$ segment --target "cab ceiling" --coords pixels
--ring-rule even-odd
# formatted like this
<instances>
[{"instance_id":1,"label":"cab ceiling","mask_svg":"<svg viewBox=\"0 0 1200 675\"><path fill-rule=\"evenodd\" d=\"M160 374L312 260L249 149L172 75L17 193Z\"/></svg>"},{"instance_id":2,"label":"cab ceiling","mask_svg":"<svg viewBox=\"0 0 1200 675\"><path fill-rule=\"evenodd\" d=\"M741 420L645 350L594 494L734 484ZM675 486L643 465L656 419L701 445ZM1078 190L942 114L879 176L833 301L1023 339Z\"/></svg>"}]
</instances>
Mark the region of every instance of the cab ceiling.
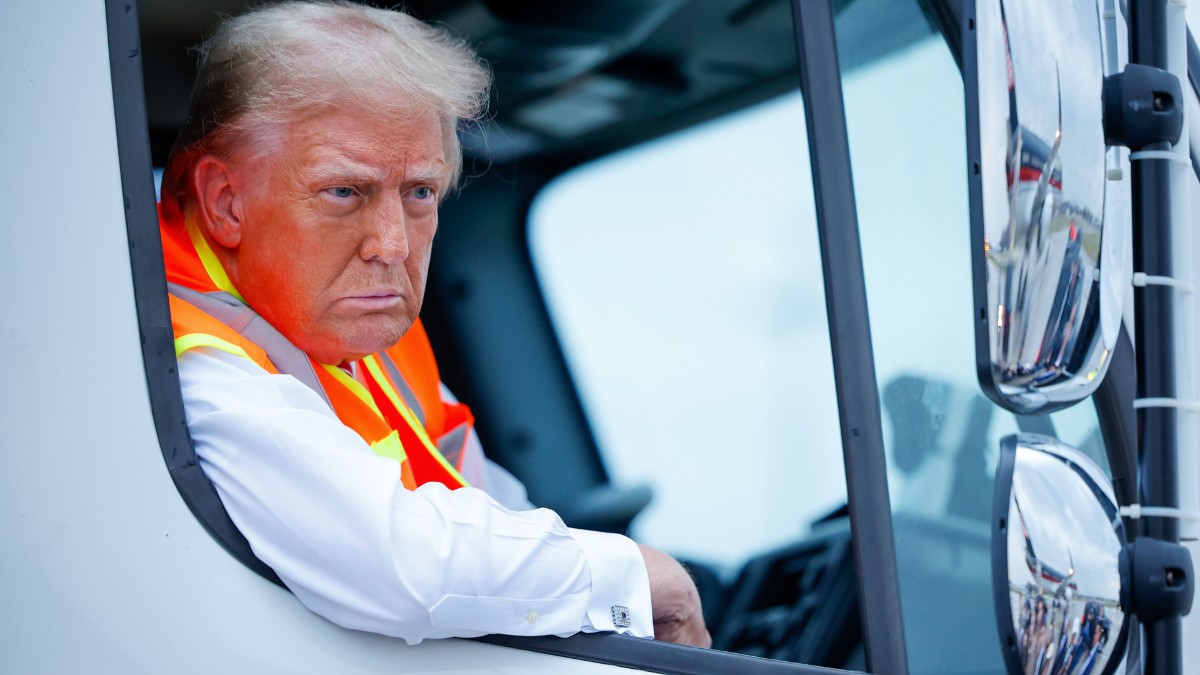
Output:
<instances>
[{"instance_id":1,"label":"cab ceiling","mask_svg":"<svg viewBox=\"0 0 1200 675\"><path fill-rule=\"evenodd\" d=\"M464 137L464 152L499 163L521 157L569 165L788 91L798 86L790 0L410 0L400 5L418 18L446 26L472 43L494 71L495 85L489 121ZM193 48L211 33L220 17L239 14L255 3L247 0L140 0L139 5L149 128L155 165L162 165L185 114L197 58ZM879 56L929 34L931 28L921 13L893 0L838 1L839 41L862 43L850 53Z\"/></svg>"}]
</instances>

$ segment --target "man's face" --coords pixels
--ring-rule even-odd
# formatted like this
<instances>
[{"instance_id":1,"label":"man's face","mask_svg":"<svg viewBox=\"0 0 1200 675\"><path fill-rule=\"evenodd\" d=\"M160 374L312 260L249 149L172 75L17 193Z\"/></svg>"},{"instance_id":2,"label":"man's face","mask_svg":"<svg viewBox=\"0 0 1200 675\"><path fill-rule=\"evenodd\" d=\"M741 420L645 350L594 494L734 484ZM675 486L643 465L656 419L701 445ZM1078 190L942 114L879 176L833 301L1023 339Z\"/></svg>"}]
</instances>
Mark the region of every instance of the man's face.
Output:
<instances>
[{"instance_id":1,"label":"man's face","mask_svg":"<svg viewBox=\"0 0 1200 675\"><path fill-rule=\"evenodd\" d=\"M231 178L235 188L234 209L240 209L241 239L227 254L230 278L249 304L296 345L323 363L335 364L382 350L394 344L412 324L421 308L432 242L437 226L437 206L450 185L439 119L432 113L412 114L399 118L360 106L348 106L291 122L268 154L257 159L232 163Z\"/></svg>"}]
</instances>

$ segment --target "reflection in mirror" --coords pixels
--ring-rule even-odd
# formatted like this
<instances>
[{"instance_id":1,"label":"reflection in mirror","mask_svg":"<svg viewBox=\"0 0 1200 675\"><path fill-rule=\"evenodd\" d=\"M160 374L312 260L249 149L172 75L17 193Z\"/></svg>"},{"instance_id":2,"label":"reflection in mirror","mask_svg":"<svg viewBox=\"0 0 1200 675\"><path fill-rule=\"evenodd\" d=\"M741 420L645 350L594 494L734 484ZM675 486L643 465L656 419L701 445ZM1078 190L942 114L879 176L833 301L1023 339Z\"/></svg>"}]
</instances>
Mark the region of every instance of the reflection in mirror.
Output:
<instances>
[{"instance_id":1,"label":"reflection in mirror","mask_svg":"<svg viewBox=\"0 0 1200 675\"><path fill-rule=\"evenodd\" d=\"M1097 0L1077 0L1047 3L1042 0L977 0L974 20L968 23L964 75L966 79L971 190L972 244L974 251L978 370L983 390L1000 405L1022 414L1052 411L1073 404L1094 391L1103 376L1116 340L1116 329L1100 317L1119 317L1124 283L1102 282L1101 275L1126 276L1123 252L1108 249L1124 245L1124 208L1105 193L1120 189L1108 183L1106 153L1120 153L1105 146L1101 92L1104 74Z\"/></svg>"},{"instance_id":2,"label":"reflection in mirror","mask_svg":"<svg viewBox=\"0 0 1200 675\"><path fill-rule=\"evenodd\" d=\"M1000 633L1009 672L1030 675L1099 675L1112 672L1122 655L1128 629L1125 610L1121 606L1120 556L1126 540L1111 487L1098 466L1077 450L1048 437L1031 434L1006 436L1001 443L1001 463L997 475L993 543L993 573Z\"/></svg>"}]
</instances>

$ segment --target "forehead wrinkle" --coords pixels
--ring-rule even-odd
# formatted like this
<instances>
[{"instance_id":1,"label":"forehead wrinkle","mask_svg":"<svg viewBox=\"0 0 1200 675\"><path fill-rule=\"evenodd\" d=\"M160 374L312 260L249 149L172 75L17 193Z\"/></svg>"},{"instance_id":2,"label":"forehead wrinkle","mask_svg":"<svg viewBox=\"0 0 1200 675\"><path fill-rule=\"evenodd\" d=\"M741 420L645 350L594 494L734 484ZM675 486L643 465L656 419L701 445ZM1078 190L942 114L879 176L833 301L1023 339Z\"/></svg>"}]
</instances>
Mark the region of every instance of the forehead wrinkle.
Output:
<instances>
[{"instance_id":1,"label":"forehead wrinkle","mask_svg":"<svg viewBox=\"0 0 1200 675\"><path fill-rule=\"evenodd\" d=\"M312 120L303 120L292 127L289 145L301 152L294 154L297 176L301 180L318 182L335 181L359 183L382 183L394 181L402 183L432 182L444 187L451 180L451 169L445 158L441 138L429 143L422 136L410 141L407 130L398 136L394 134L345 134L320 125L311 124Z\"/></svg>"}]
</instances>

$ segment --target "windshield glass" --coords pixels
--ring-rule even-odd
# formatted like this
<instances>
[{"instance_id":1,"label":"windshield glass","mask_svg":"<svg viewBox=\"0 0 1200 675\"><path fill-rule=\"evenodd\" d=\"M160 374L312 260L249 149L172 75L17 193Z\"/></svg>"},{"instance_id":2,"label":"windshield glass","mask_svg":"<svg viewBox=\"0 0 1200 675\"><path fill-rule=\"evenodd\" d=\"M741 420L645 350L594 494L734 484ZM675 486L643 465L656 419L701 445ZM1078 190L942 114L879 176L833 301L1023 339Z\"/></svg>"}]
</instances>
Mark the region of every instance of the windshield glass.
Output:
<instances>
[{"instance_id":1,"label":"windshield glass","mask_svg":"<svg viewBox=\"0 0 1200 675\"><path fill-rule=\"evenodd\" d=\"M742 113L583 167L550 185L533 205L530 238L541 283L608 468L618 484L650 483L656 498L632 529L637 539L735 571L749 555L796 540L811 521L844 503L845 491L801 100L798 92ZM764 178L786 176L786 186Z\"/></svg>"}]
</instances>

